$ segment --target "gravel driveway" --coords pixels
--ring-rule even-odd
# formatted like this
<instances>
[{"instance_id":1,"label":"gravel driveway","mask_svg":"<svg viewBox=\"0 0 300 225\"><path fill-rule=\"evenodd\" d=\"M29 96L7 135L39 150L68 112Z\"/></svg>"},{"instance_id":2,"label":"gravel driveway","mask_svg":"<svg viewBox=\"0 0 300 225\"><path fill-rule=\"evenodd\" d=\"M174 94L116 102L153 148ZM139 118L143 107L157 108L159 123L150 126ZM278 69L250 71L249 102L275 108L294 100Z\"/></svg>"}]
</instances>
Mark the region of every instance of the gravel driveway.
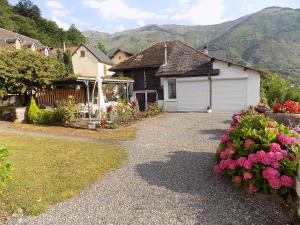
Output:
<instances>
[{"instance_id":1,"label":"gravel driveway","mask_svg":"<svg viewBox=\"0 0 300 225\"><path fill-rule=\"evenodd\" d=\"M218 143L217 139L229 125L230 116L225 114L177 113L175 114L167 114L160 118L149 121L138 126L138 134L135 141L123 143L129 152L129 160L120 170L113 172L75 197L63 203L57 204L43 214L37 217L17 218L10 220L9 224L42 224L65 225L128 224L133 225L152 224L163 225L184 224L182 225L201 224L217 225L224 224L254 224L263 225L290 224L291 218L290 210L279 200L275 201L260 195L254 196L243 191L231 187L227 179L219 175L214 175L212 171L212 161L214 149Z\"/></svg>"}]
</instances>

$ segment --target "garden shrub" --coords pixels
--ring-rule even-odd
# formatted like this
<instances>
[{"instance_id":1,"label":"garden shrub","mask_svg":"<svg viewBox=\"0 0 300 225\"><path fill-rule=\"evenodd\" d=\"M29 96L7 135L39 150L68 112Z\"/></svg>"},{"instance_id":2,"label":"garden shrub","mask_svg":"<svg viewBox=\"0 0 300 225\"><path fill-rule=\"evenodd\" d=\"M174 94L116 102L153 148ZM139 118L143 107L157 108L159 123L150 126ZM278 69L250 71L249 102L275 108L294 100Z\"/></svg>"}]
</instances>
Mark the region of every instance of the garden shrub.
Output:
<instances>
[{"instance_id":1,"label":"garden shrub","mask_svg":"<svg viewBox=\"0 0 300 225\"><path fill-rule=\"evenodd\" d=\"M2 147L0 147L0 189L2 189L6 183L10 178L10 176L8 174L11 168L11 166L7 161L8 154L8 150L6 148ZM1 190L0 193L1 195Z\"/></svg>"},{"instance_id":2,"label":"garden shrub","mask_svg":"<svg viewBox=\"0 0 300 225\"><path fill-rule=\"evenodd\" d=\"M159 104L155 103L150 103L152 104L149 104L145 113L146 118L147 117L151 117L155 116L160 113L164 111L165 110L161 107L157 105Z\"/></svg>"},{"instance_id":3,"label":"garden shrub","mask_svg":"<svg viewBox=\"0 0 300 225\"><path fill-rule=\"evenodd\" d=\"M57 123L61 123L61 124L72 121L75 119L76 110L76 106L75 102L74 97L70 96L66 101L58 105L54 110L54 119Z\"/></svg>"},{"instance_id":4,"label":"garden shrub","mask_svg":"<svg viewBox=\"0 0 300 225\"><path fill-rule=\"evenodd\" d=\"M114 106L113 112L114 114L113 118L113 122L118 123L116 124L122 123L126 123L135 120L139 119L140 112L139 109L137 102L130 102L132 103L124 104L120 103Z\"/></svg>"},{"instance_id":5,"label":"garden shrub","mask_svg":"<svg viewBox=\"0 0 300 225\"><path fill-rule=\"evenodd\" d=\"M28 121L31 123L38 123L38 115L40 111L40 110L37 105L34 98L32 96L31 98L28 110Z\"/></svg>"},{"instance_id":6,"label":"garden shrub","mask_svg":"<svg viewBox=\"0 0 300 225\"><path fill-rule=\"evenodd\" d=\"M51 124L56 123L54 110L48 109L41 109L38 114L37 124L38 123L39 124Z\"/></svg>"},{"instance_id":7,"label":"garden shrub","mask_svg":"<svg viewBox=\"0 0 300 225\"><path fill-rule=\"evenodd\" d=\"M300 152L299 139L299 134L293 130L286 127L261 114L247 112L233 115L233 121L231 126L221 138L215 157L215 162L214 171L217 173L226 173L234 185L246 188L251 192L260 192L269 194L276 193L285 197L293 191L294 179L297 175L298 163L296 159Z\"/></svg>"}]
</instances>

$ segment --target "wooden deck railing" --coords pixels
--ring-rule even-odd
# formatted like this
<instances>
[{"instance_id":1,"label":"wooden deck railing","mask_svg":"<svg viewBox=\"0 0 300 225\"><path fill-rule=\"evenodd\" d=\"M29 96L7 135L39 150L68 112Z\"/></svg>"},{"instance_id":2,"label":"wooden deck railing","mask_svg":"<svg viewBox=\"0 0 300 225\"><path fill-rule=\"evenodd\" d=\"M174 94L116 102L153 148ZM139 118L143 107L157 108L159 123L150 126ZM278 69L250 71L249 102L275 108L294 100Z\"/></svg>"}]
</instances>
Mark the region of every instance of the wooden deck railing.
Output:
<instances>
[{"instance_id":1,"label":"wooden deck railing","mask_svg":"<svg viewBox=\"0 0 300 225\"><path fill-rule=\"evenodd\" d=\"M37 103L39 106L44 105L53 105L56 103L62 102L62 101L66 100L69 96L73 96L75 100L75 103L84 103L85 101L85 94L83 89L78 89L72 88L74 89L59 89L49 90L41 92L36 93Z\"/></svg>"}]
</instances>

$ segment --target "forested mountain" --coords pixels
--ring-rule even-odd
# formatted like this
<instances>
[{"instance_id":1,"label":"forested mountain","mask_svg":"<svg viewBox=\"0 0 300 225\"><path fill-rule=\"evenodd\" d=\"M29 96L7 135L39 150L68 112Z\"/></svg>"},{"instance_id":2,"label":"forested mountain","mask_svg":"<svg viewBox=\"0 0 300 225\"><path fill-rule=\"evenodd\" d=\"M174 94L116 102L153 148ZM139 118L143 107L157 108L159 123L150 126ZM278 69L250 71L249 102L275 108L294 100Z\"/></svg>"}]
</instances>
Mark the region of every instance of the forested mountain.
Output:
<instances>
[{"instance_id":1,"label":"forested mountain","mask_svg":"<svg viewBox=\"0 0 300 225\"><path fill-rule=\"evenodd\" d=\"M85 38L77 28L73 25L66 31L58 27L58 26L55 22L45 19L41 16L40 9L29 0L22 0L14 6L10 5L7 0L0 0L0 27L9 30L31 37L40 40L44 44L53 47L61 47L62 40L65 40L67 47L75 46L82 42L85 42Z\"/></svg>"},{"instance_id":2,"label":"forested mountain","mask_svg":"<svg viewBox=\"0 0 300 225\"><path fill-rule=\"evenodd\" d=\"M86 37L88 42L94 44L100 41L104 44L110 53L116 49L121 48L127 51L136 52L141 50L153 43L164 40L176 39L181 40L197 48L201 48L207 44L210 48L220 48L228 50L228 59L244 64L248 62L255 66L261 66L288 76L300 76L300 10L296 9L275 7L270 7L253 14L231 21L216 25L202 26L164 25L151 25L132 30L111 34L101 32L89 31L83 32Z\"/></svg>"}]
</instances>

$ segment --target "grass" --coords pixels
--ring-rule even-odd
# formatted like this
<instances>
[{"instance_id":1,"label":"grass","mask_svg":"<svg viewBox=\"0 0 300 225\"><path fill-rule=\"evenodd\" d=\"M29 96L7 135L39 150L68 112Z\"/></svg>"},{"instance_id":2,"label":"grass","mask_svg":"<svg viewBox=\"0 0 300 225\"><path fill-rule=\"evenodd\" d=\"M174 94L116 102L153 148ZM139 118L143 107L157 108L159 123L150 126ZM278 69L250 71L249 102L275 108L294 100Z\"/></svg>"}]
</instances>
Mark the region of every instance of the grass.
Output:
<instances>
[{"instance_id":1,"label":"grass","mask_svg":"<svg viewBox=\"0 0 300 225\"><path fill-rule=\"evenodd\" d=\"M120 148L112 145L107 145L46 138L39 138L30 136L11 134L0 132L0 144L8 148L9 152L9 156L8 160L12 165L13 168L10 174L12 178L7 184L3 191L2 201L5 210L11 213L23 211L25 214L36 215L44 211L54 204L65 200L75 195L88 186L109 172L118 168L127 157L127 153Z\"/></svg>"},{"instance_id":2,"label":"grass","mask_svg":"<svg viewBox=\"0 0 300 225\"><path fill-rule=\"evenodd\" d=\"M136 134L136 128L132 126L119 128L115 129L104 129L97 131L84 129L72 128L57 126L44 126L28 124L20 124L14 123L9 126L12 128L21 129L19 130L33 131L42 132L55 134L70 135L82 137L86 137L100 139L108 139L121 141L132 140L135 138Z\"/></svg>"}]
</instances>

